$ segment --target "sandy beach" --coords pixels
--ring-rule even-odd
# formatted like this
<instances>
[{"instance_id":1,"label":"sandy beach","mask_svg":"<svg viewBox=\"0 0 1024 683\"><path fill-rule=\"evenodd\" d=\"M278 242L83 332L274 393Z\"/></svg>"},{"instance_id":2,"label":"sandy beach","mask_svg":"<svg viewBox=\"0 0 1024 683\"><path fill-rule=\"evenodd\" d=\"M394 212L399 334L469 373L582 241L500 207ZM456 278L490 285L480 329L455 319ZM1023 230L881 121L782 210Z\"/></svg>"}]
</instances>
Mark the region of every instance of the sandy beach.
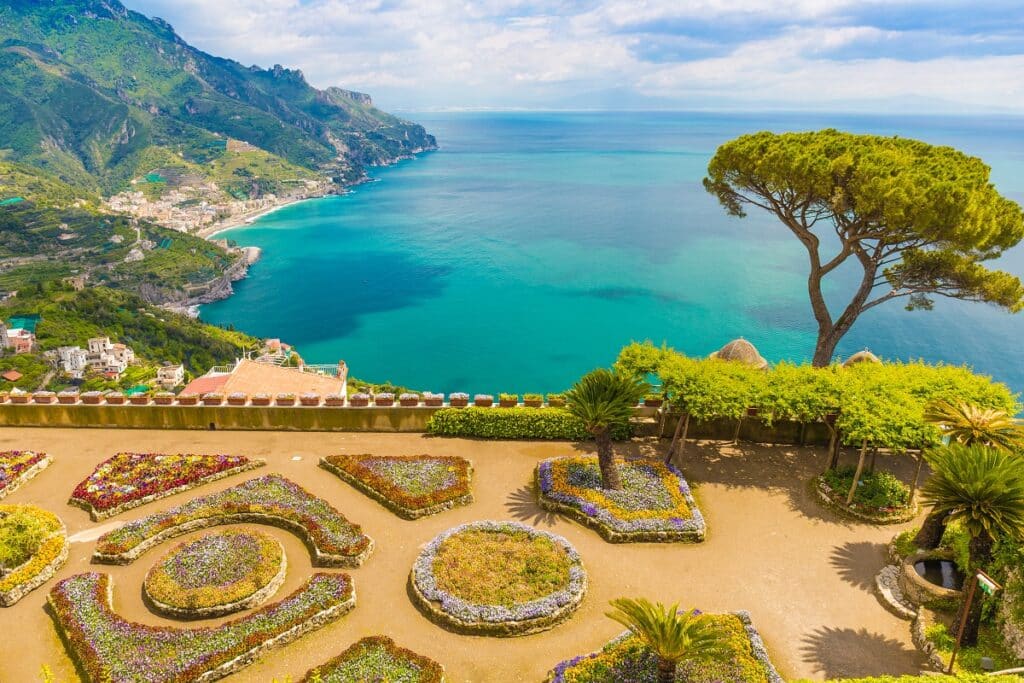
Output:
<instances>
[{"instance_id":1,"label":"sandy beach","mask_svg":"<svg viewBox=\"0 0 1024 683\"><path fill-rule=\"evenodd\" d=\"M120 430L5 429L0 437L0 449L43 449L55 458L52 466L3 502L38 504L59 514L76 540L59 579L84 571L103 571L114 576L116 611L126 618L148 624L175 624L148 611L140 595L141 580L151 563L179 539L162 544L126 567L89 564L97 529L114 521L135 519L262 474L281 473L328 500L374 539L377 548L362 567L352 571L358 597L356 610L339 621L274 651L227 681L263 683L289 675L293 681L363 636L382 634L445 665L451 682L540 681L557 662L598 648L622 629L604 616L609 599L637 595L712 611L750 610L782 675L788 679L916 672L922 663L910 640L909 624L889 614L872 594L873 575L883 566L885 543L903 527L879 527L848 522L820 508L807 492L806 481L825 466L826 453L813 449L711 444L688 449L683 471L697 486L697 496L709 525L709 539L700 545L608 544L587 528L539 509L530 485L537 460L590 449L567 443L479 441L431 438L419 435L138 431ZM589 592L577 614L565 624L542 634L510 639L458 636L430 623L413 605L406 595L407 575L421 547L438 533L459 523L485 519L516 519L565 536L581 552L590 580ZM268 459L268 466L164 499L97 524L85 512L65 504L72 490L102 459L122 450L146 452L232 453ZM475 503L416 521L404 521L316 465L321 456L336 453L461 455L473 461ZM13 607L0 610L0 656L4 657L3 683L36 682L41 665L50 665L60 682L79 680L44 605L52 580ZM286 582L272 601L292 592L311 571L309 553L294 535L261 526L284 544L290 565ZM637 442L623 448L634 455L658 455L665 443ZM883 457L880 466L903 472L902 462Z\"/></svg>"},{"instance_id":2,"label":"sandy beach","mask_svg":"<svg viewBox=\"0 0 1024 683\"><path fill-rule=\"evenodd\" d=\"M213 225L198 230L195 234L200 237L208 240L213 239L220 233L250 224L260 218L273 213L287 206L301 202L322 198L323 197L307 197L299 199L287 199L281 200L270 208L265 208L235 216Z\"/></svg>"}]
</instances>

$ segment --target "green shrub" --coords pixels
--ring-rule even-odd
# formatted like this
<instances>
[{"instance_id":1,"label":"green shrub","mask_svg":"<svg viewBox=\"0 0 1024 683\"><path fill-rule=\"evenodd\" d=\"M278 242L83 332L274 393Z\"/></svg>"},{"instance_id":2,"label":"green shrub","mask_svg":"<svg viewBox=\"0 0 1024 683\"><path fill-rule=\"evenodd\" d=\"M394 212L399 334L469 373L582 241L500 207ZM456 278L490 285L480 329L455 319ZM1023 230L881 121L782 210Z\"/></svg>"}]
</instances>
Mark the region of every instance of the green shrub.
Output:
<instances>
[{"instance_id":1,"label":"green shrub","mask_svg":"<svg viewBox=\"0 0 1024 683\"><path fill-rule=\"evenodd\" d=\"M952 551L954 561L961 570L967 574L970 570L970 553L969 548L970 536L965 527L960 522L951 522L946 527L940 545Z\"/></svg>"},{"instance_id":2,"label":"green shrub","mask_svg":"<svg viewBox=\"0 0 1024 683\"><path fill-rule=\"evenodd\" d=\"M862 474L854 498L854 502L872 508L903 508L909 503L909 488L893 475L883 471ZM847 492L852 484L855 467L848 466L833 470L829 470L823 475L826 482L832 489L841 492Z\"/></svg>"},{"instance_id":3,"label":"green shrub","mask_svg":"<svg viewBox=\"0 0 1024 683\"><path fill-rule=\"evenodd\" d=\"M443 409L436 412L428 423L428 432L434 435L499 439L542 439L579 441L589 439L590 435L585 428L582 421L560 408L549 408L541 410L525 408L511 408L501 411L471 407L463 409ZM632 430L628 427L613 434L613 438L621 440L629 438Z\"/></svg>"},{"instance_id":4,"label":"green shrub","mask_svg":"<svg viewBox=\"0 0 1024 683\"><path fill-rule=\"evenodd\" d=\"M532 393L527 393L523 395L524 401L543 401L544 398L542 394Z\"/></svg>"},{"instance_id":5,"label":"green shrub","mask_svg":"<svg viewBox=\"0 0 1024 683\"><path fill-rule=\"evenodd\" d=\"M28 561L38 549L41 543L51 532L44 521L30 509L16 508L13 512L0 516L0 567L12 569Z\"/></svg>"},{"instance_id":6,"label":"green shrub","mask_svg":"<svg viewBox=\"0 0 1024 683\"><path fill-rule=\"evenodd\" d=\"M499 401L511 402L512 401L518 402L519 398L518 394L502 393L499 396Z\"/></svg>"},{"instance_id":7,"label":"green shrub","mask_svg":"<svg viewBox=\"0 0 1024 683\"><path fill-rule=\"evenodd\" d=\"M913 540L919 531L919 527L915 527L902 532L896 536L894 544L896 553L901 557L905 558L917 551L917 547Z\"/></svg>"}]
</instances>

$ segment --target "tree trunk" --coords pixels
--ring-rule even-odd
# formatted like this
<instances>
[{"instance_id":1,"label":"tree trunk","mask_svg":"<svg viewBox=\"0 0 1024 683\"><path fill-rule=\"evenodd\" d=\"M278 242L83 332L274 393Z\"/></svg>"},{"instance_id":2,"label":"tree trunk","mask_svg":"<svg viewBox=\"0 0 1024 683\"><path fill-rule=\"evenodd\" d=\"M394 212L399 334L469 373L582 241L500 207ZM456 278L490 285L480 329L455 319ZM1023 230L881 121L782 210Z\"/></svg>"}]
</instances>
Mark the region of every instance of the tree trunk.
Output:
<instances>
[{"instance_id":1,"label":"tree trunk","mask_svg":"<svg viewBox=\"0 0 1024 683\"><path fill-rule=\"evenodd\" d=\"M676 452L677 446L680 454L685 446L686 434L688 430L689 414L687 413L679 416L673 438L666 459L666 464L670 464Z\"/></svg>"},{"instance_id":2,"label":"tree trunk","mask_svg":"<svg viewBox=\"0 0 1024 683\"><path fill-rule=\"evenodd\" d=\"M734 437L732 443L733 445L737 445L738 443L740 431L743 423L743 418L737 418L737 423L734 432Z\"/></svg>"},{"instance_id":3,"label":"tree trunk","mask_svg":"<svg viewBox=\"0 0 1024 683\"><path fill-rule=\"evenodd\" d=\"M964 647L977 644L980 625L984 594L979 590L975 590L975 594L965 623L961 643ZM991 560L993 545L993 540L989 534L983 531L979 536L972 537L969 544L971 568L972 573L978 569L983 569ZM966 598L961 604L953 623L958 626L963 618L963 611L966 606ZM971 581L975 580L972 575Z\"/></svg>"},{"instance_id":4,"label":"tree trunk","mask_svg":"<svg viewBox=\"0 0 1024 683\"><path fill-rule=\"evenodd\" d=\"M806 432L807 422L801 422L800 424L799 439L798 444L803 448L806 444Z\"/></svg>"},{"instance_id":5,"label":"tree trunk","mask_svg":"<svg viewBox=\"0 0 1024 683\"><path fill-rule=\"evenodd\" d=\"M658 683L675 683L677 664L676 662L665 658L658 658L657 667L657 679Z\"/></svg>"},{"instance_id":6,"label":"tree trunk","mask_svg":"<svg viewBox=\"0 0 1024 683\"><path fill-rule=\"evenodd\" d=\"M865 439L862 444L860 452L858 464L854 475L851 487L846 500L846 505L849 506L852 504L857 488L860 477L863 471L867 448L867 440Z\"/></svg>"},{"instance_id":7,"label":"tree trunk","mask_svg":"<svg viewBox=\"0 0 1024 683\"><path fill-rule=\"evenodd\" d=\"M872 448L872 454L870 464L868 471L873 474L875 471L877 457L878 451L877 447Z\"/></svg>"},{"instance_id":8,"label":"tree trunk","mask_svg":"<svg viewBox=\"0 0 1024 683\"><path fill-rule=\"evenodd\" d=\"M827 333L823 334L819 331L819 335L812 361L812 366L818 368L823 368L829 366L835 354L835 350L839 340L838 338L833 338L831 334Z\"/></svg>"},{"instance_id":9,"label":"tree trunk","mask_svg":"<svg viewBox=\"0 0 1024 683\"><path fill-rule=\"evenodd\" d=\"M913 504L917 489L922 468L924 462L923 451L917 455L917 465L915 474L910 491L910 503Z\"/></svg>"},{"instance_id":10,"label":"tree trunk","mask_svg":"<svg viewBox=\"0 0 1024 683\"><path fill-rule=\"evenodd\" d=\"M829 425L831 435L829 445L830 460L828 468L830 470L835 470L838 465L840 449L839 444L838 430L833 425Z\"/></svg>"},{"instance_id":11,"label":"tree trunk","mask_svg":"<svg viewBox=\"0 0 1024 683\"><path fill-rule=\"evenodd\" d=\"M941 542L945 529L946 522L949 515L949 512L937 512L933 510L926 518L920 530L914 539L915 545L919 548L929 550L937 548Z\"/></svg>"},{"instance_id":12,"label":"tree trunk","mask_svg":"<svg viewBox=\"0 0 1024 683\"><path fill-rule=\"evenodd\" d=\"M597 445L599 465L601 471L603 488L610 490L622 490L621 480L619 471L615 463L610 432L607 428L595 433L595 440Z\"/></svg>"}]
</instances>

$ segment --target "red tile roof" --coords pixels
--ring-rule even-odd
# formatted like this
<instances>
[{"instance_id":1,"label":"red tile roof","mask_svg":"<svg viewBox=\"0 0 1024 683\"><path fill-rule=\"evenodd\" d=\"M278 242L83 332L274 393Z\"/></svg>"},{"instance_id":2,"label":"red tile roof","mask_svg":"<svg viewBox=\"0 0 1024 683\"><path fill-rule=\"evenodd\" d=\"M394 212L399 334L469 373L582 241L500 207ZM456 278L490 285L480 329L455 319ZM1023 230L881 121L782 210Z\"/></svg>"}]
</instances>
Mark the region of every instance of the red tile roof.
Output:
<instances>
[{"instance_id":1,"label":"red tile roof","mask_svg":"<svg viewBox=\"0 0 1024 683\"><path fill-rule=\"evenodd\" d=\"M220 392L227 382L231 375L225 374L224 375L208 376L203 376L195 379L184 388L181 393L200 395L213 392Z\"/></svg>"},{"instance_id":2,"label":"red tile roof","mask_svg":"<svg viewBox=\"0 0 1024 683\"><path fill-rule=\"evenodd\" d=\"M11 382L15 382L21 379L24 376L18 370L11 370L7 371L0 375L3 379Z\"/></svg>"}]
</instances>

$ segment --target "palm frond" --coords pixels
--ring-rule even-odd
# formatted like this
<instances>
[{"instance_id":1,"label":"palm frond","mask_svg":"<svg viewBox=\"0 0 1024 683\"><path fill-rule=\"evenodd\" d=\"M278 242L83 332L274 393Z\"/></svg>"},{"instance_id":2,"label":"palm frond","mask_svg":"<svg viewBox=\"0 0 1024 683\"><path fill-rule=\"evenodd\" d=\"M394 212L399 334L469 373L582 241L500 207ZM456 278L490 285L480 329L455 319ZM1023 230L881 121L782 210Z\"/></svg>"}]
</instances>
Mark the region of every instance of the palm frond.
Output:
<instances>
[{"instance_id":1,"label":"palm frond","mask_svg":"<svg viewBox=\"0 0 1024 683\"><path fill-rule=\"evenodd\" d=\"M966 445L984 445L1010 451L1024 450L1024 424L1003 410L981 407L963 402L938 401L927 407L924 419L938 427L954 442Z\"/></svg>"},{"instance_id":2,"label":"palm frond","mask_svg":"<svg viewBox=\"0 0 1024 683\"><path fill-rule=\"evenodd\" d=\"M590 430L608 429L628 422L633 414L633 409L648 390L650 385L638 378L605 369L597 369L584 376L566 393L567 407L570 412L585 422Z\"/></svg>"},{"instance_id":3,"label":"palm frond","mask_svg":"<svg viewBox=\"0 0 1024 683\"><path fill-rule=\"evenodd\" d=\"M625 626L660 658L675 662L705 659L724 654L728 652L727 637L710 618L693 609L681 613L677 603L667 608L661 603L654 604L645 599L618 598L610 603L615 610L606 615Z\"/></svg>"}]
</instances>

